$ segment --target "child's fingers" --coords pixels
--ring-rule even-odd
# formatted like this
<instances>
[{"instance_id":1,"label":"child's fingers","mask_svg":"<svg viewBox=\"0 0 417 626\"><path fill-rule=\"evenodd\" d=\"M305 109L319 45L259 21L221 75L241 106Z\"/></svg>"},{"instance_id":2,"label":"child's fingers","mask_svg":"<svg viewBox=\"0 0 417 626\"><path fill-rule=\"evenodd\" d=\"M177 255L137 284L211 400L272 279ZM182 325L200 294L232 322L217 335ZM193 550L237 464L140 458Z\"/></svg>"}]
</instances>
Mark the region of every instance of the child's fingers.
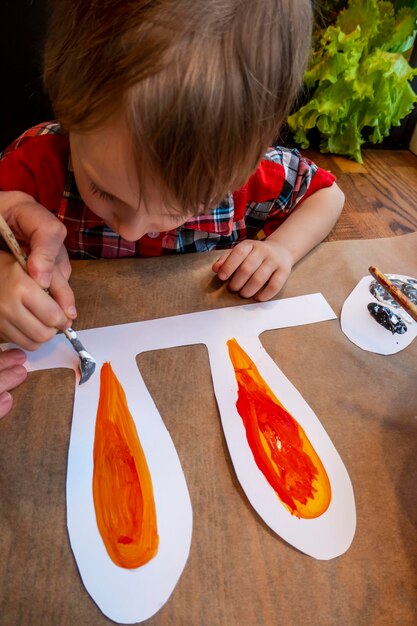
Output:
<instances>
[{"instance_id":1,"label":"child's fingers","mask_svg":"<svg viewBox=\"0 0 417 626\"><path fill-rule=\"evenodd\" d=\"M268 278L270 273L267 275L266 267L262 267L262 260L255 256L250 255L236 270L232 276L229 283L229 289L234 292L239 292L244 297L250 297L259 290Z\"/></svg>"},{"instance_id":2,"label":"child's fingers","mask_svg":"<svg viewBox=\"0 0 417 626\"><path fill-rule=\"evenodd\" d=\"M43 343L51 339L56 333L58 328L68 327L69 321L60 307L51 297L37 286L28 276L29 288L23 290L23 295L21 301L17 300L12 309L6 309L5 314L1 316L1 335L10 341L27 350L35 350Z\"/></svg>"},{"instance_id":3,"label":"child's fingers","mask_svg":"<svg viewBox=\"0 0 417 626\"><path fill-rule=\"evenodd\" d=\"M274 297L282 288L287 278L287 277L282 271L276 270L270 277L264 288L254 295L254 299L260 302L266 301Z\"/></svg>"},{"instance_id":4,"label":"child's fingers","mask_svg":"<svg viewBox=\"0 0 417 626\"><path fill-rule=\"evenodd\" d=\"M27 275L13 259L13 265L10 265L10 276L16 276L14 285L12 281L9 286L9 306L7 301L2 303L3 309L2 318L9 321L18 328L25 329L23 333L33 340L36 336L42 337L37 341L43 342L50 338L51 329L63 329L68 327L69 321L59 304L34 281L31 277ZM65 280L57 269L56 274L61 276L61 281ZM3 270L8 266L4 261ZM24 344L18 344L25 348Z\"/></svg>"},{"instance_id":5,"label":"child's fingers","mask_svg":"<svg viewBox=\"0 0 417 626\"><path fill-rule=\"evenodd\" d=\"M253 248L251 241L244 241L234 246L222 263L221 266L217 272L219 279L224 280L228 280L238 267L242 264L244 260L251 252ZM219 261L223 258L222 256Z\"/></svg>"},{"instance_id":6,"label":"child's fingers","mask_svg":"<svg viewBox=\"0 0 417 626\"><path fill-rule=\"evenodd\" d=\"M42 288L49 288L52 271L57 259L62 253L62 248L66 235L66 228L53 214L27 194L19 191L0 192L2 214L17 237L29 252L28 265L29 274L35 279Z\"/></svg>"},{"instance_id":7,"label":"child's fingers","mask_svg":"<svg viewBox=\"0 0 417 626\"><path fill-rule=\"evenodd\" d=\"M67 281L69 279L72 271L72 267L71 266L66 248L62 244L61 250L57 256L56 261L57 267L61 273Z\"/></svg>"},{"instance_id":8,"label":"child's fingers","mask_svg":"<svg viewBox=\"0 0 417 626\"><path fill-rule=\"evenodd\" d=\"M32 198L26 194L16 192L6 213L6 218L20 241L24 243L29 252L28 261L28 271L31 277L43 288L49 288L53 270L58 260L62 260L62 250L67 231L64 225L44 207L39 204Z\"/></svg>"},{"instance_id":9,"label":"child's fingers","mask_svg":"<svg viewBox=\"0 0 417 626\"><path fill-rule=\"evenodd\" d=\"M40 289L35 284L35 289L25 293L22 298L22 303L27 312L20 311L21 316L19 320L19 326L28 331L27 335L33 339L35 338L35 331L31 329L36 329L36 336L40 336L39 342L47 341L53 335L53 329L65 330L70 324L70 321L61 307L49 294ZM30 312L34 319L26 314Z\"/></svg>"},{"instance_id":10,"label":"child's fingers","mask_svg":"<svg viewBox=\"0 0 417 626\"><path fill-rule=\"evenodd\" d=\"M216 273L218 273L218 272L232 251L233 250L229 249L223 254L218 258L212 266L212 270Z\"/></svg>"},{"instance_id":11,"label":"child's fingers","mask_svg":"<svg viewBox=\"0 0 417 626\"><path fill-rule=\"evenodd\" d=\"M25 272L10 254L1 253L0 259L2 281L0 283L0 335L7 340L15 343L21 347L30 350L36 349L40 344L47 341L55 334L57 328L62 329L67 328L70 322L61 307L29 276Z\"/></svg>"},{"instance_id":12,"label":"child's fingers","mask_svg":"<svg viewBox=\"0 0 417 626\"><path fill-rule=\"evenodd\" d=\"M62 248L64 240L66 236L66 227L54 217L54 221L49 221L43 216L45 222L43 230L37 230L32 233L29 241L30 249L30 254L28 258L28 271L32 278L43 288L49 288L51 283L53 271L58 261L65 264L70 263L65 260Z\"/></svg>"},{"instance_id":13,"label":"child's fingers","mask_svg":"<svg viewBox=\"0 0 417 626\"><path fill-rule=\"evenodd\" d=\"M246 298L250 298L254 296L267 284L273 272L273 268L266 263L261 263L257 269L247 278L246 273L242 278L241 284L237 290L232 286L236 278L238 278L241 271L241 268L236 272L231 281L229 286L232 291L239 291L240 296Z\"/></svg>"},{"instance_id":14,"label":"child's fingers","mask_svg":"<svg viewBox=\"0 0 417 626\"><path fill-rule=\"evenodd\" d=\"M28 351L33 351L39 348L41 344L52 338L56 333L56 329L43 326L28 310L26 312L17 316L15 323L3 320L0 334L10 342L15 344Z\"/></svg>"},{"instance_id":15,"label":"child's fingers","mask_svg":"<svg viewBox=\"0 0 417 626\"><path fill-rule=\"evenodd\" d=\"M74 294L70 286L66 277L62 274L58 268L55 268L52 278L50 289L50 293L65 314L68 319L73 320L77 317ZM68 327L68 323L64 327L56 326L62 330Z\"/></svg>"}]
</instances>

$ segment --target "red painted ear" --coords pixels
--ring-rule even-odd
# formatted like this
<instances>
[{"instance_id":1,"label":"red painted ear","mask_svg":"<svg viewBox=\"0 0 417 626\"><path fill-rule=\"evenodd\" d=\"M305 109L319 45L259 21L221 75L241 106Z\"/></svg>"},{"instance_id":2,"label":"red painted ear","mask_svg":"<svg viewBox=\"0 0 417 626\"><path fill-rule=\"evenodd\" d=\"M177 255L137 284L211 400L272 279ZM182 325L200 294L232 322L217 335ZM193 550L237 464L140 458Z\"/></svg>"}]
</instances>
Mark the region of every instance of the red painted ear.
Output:
<instances>
[{"instance_id":1,"label":"red painted ear","mask_svg":"<svg viewBox=\"0 0 417 626\"><path fill-rule=\"evenodd\" d=\"M233 365L238 386L238 397L236 406L245 427L247 440L257 465L282 502L293 515L307 519L319 517L327 510L331 500L331 486L325 469L302 427L281 404L260 374L254 363L233 338L227 342L230 358Z\"/></svg>"}]
</instances>

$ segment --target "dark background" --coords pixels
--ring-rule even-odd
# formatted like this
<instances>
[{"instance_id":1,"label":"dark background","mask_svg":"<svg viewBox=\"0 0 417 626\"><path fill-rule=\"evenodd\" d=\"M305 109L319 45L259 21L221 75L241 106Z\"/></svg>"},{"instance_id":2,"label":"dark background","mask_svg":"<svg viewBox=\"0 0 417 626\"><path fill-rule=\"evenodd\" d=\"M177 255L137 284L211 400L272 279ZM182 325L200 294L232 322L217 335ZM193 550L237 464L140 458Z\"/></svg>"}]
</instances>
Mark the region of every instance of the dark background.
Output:
<instances>
[{"instance_id":1,"label":"dark background","mask_svg":"<svg viewBox=\"0 0 417 626\"><path fill-rule=\"evenodd\" d=\"M0 61L1 83L0 112L0 150L4 149L8 144L26 129L39 122L52 119L53 115L49 101L43 89L42 76L42 50L48 22L48 0L0 0Z\"/></svg>"},{"instance_id":2,"label":"dark background","mask_svg":"<svg viewBox=\"0 0 417 626\"><path fill-rule=\"evenodd\" d=\"M0 118L0 151L26 129L37 123L53 119L53 112L43 86L42 77L42 51L48 23L49 7L49 0L0 0L0 71L1 77ZM406 118L399 127L394 127L382 144L372 145L373 148L408 148L412 133L417 121L417 106L413 112ZM413 67L417 67L417 42L416 40L410 61ZM293 143L285 128L282 137L289 143ZM417 93L417 76L412 83L414 89ZM317 147L312 138L312 147Z\"/></svg>"}]
</instances>

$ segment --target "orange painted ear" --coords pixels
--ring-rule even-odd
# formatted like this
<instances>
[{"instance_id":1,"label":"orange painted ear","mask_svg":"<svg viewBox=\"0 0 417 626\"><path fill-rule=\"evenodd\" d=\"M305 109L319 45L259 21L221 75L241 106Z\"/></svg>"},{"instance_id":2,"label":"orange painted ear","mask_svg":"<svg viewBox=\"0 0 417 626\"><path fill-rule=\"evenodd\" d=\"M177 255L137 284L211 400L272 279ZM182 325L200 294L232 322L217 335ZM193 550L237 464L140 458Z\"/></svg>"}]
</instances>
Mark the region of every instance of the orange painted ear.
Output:
<instances>
[{"instance_id":1,"label":"orange painted ear","mask_svg":"<svg viewBox=\"0 0 417 626\"><path fill-rule=\"evenodd\" d=\"M230 358L233 365L238 386L238 397L236 406L245 427L248 442L257 465L280 499L290 512L298 517L308 519L319 517L327 510L331 500L331 486L324 467L303 429L278 400L260 374L254 363L235 340L231 339L227 343Z\"/></svg>"},{"instance_id":2,"label":"orange painted ear","mask_svg":"<svg viewBox=\"0 0 417 626\"><path fill-rule=\"evenodd\" d=\"M98 528L107 551L113 562L120 567L131 569L139 567L149 561L156 555L159 542L152 482L144 453L138 437L134 422L128 408L125 394L109 363L105 363L101 368L100 393L96 422L94 448L93 496Z\"/></svg>"}]
</instances>

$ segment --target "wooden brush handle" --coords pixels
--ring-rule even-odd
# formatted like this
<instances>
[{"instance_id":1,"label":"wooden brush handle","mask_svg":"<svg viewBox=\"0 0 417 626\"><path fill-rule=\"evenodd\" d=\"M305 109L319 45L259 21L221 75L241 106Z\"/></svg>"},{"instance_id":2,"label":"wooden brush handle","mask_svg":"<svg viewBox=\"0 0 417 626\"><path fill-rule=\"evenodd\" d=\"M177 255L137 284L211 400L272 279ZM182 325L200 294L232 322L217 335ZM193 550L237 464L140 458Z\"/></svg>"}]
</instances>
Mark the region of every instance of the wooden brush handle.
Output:
<instances>
[{"instance_id":1,"label":"wooden brush handle","mask_svg":"<svg viewBox=\"0 0 417 626\"><path fill-rule=\"evenodd\" d=\"M375 266L371 266L368 270L370 273L377 281L400 305L413 319L415 321L417 321L417 306L394 284L377 268Z\"/></svg>"},{"instance_id":2,"label":"wooden brush handle","mask_svg":"<svg viewBox=\"0 0 417 626\"><path fill-rule=\"evenodd\" d=\"M24 270L27 271L27 258L16 239L15 236L7 223L4 219L0 213L0 232L3 238L10 250L13 254Z\"/></svg>"}]
</instances>

